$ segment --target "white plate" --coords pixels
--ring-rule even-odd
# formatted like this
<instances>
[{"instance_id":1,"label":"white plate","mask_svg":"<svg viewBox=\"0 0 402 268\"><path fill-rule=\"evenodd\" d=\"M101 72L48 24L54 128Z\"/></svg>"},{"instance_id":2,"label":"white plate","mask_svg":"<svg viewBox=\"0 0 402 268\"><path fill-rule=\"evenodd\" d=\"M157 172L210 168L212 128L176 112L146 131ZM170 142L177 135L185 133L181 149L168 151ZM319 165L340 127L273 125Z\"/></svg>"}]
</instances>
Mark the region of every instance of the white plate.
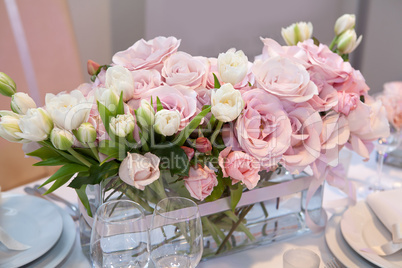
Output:
<instances>
[{"instance_id":1,"label":"white plate","mask_svg":"<svg viewBox=\"0 0 402 268\"><path fill-rule=\"evenodd\" d=\"M391 255L382 257L375 254L366 252L361 249L365 249L383 244L391 240L391 234L383 225L363 200L354 206L349 208L344 214L341 220L341 229L343 236L349 245L359 254L364 258L372 263L381 267L393 268L402 267L402 252L400 251Z\"/></svg>"},{"instance_id":2,"label":"white plate","mask_svg":"<svg viewBox=\"0 0 402 268\"><path fill-rule=\"evenodd\" d=\"M55 245L50 250L40 257L32 262L22 267L29 268L54 268L64 260L68 255L71 251L75 241L76 237L76 227L74 222L71 217L66 211L59 207L57 207L62 217L63 222L63 226L62 233L59 239Z\"/></svg>"},{"instance_id":3,"label":"white plate","mask_svg":"<svg viewBox=\"0 0 402 268\"><path fill-rule=\"evenodd\" d=\"M5 246L0 243L0 267L5 267L9 268L22 266L38 258L51 249L56 243L60 237L62 231L63 223L62 218L57 208L49 202L43 199L36 197L23 195L11 196L2 198L2 202L0 208L0 225L10 236L24 244L32 247L23 251L16 251L8 250Z\"/></svg>"},{"instance_id":4,"label":"white plate","mask_svg":"<svg viewBox=\"0 0 402 268\"><path fill-rule=\"evenodd\" d=\"M340 223L342 216L340 215L333 215L326 225L325 236L326 242L329 248L332 253L345 267L351 268L372 267L376 267L367 261L354 251L347 243L343 237L341 232Z\"/></svg>"}]
</instances>

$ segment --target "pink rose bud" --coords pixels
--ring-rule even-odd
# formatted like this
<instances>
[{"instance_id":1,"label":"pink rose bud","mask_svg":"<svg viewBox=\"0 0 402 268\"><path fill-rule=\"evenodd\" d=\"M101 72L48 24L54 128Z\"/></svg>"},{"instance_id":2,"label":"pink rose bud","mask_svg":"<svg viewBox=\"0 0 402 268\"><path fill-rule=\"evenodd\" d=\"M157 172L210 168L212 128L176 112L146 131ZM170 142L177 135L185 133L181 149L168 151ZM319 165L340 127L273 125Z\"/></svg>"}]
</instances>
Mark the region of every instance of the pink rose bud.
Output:
<instances>
[{"instance_id":1,"label":"pink rose bud","mask_svg":"<svg viewBox=\"0 0 402 268\"><path fill-rule=\"evenodd\" d=\"M212 146L210 141L206 138L204 137L200 137L196 139L196 148L199 152L204 153L210 152L212 150Z\"/></svg>"},{"instance_id":2,"label":"pink rose bud","mask_svg":"<svg viewBox=\"0 0 402 268\"><path fill-rule=\"evenodd\" d=\"M185 146L181 146L182 150L183 149L187 156L189 160L190 161L193 157L195 153L193 148L192 148Z\"/></svg>"},{"instance_id":3,"label":"pink rose bud","mask_svg":"<svg viewBox=\"0 0 402 268\"><path fill-rule=\"evenodd\" d=\"M338 105L333 108L336 112L345 114L346 116L349 115L350 111L356 109L357 105L357 104L360 100L360 98L358 94L354 93L348 93L343 91L339 91L338 94Z\"/></svg>"},{"instance_id":4,"label":"pink rose bud","mask_svg":"<svg viewBox=\"0 0 402 268\"><path fill-rule=\"evenodd\" d=\"M87 63L87 68L88 74L92 76L96 74L100 66L101 65L91 60L88 60Z\"/></svg>"},{"instance_id":5,"label":"pink rose bud","mask_svg":"<svg viewBox=\"0 0 402 268\"><path fill-rule=\"evenodd\" d=\"M202 201L212 193L214 187L218 185L218 180L217 180L215 172L206 166L202 167L200 164L196 167L190 167L189 173L189 177L184 177L184 183L191 196L194 198Z\"/></svg>"}]
</instances>

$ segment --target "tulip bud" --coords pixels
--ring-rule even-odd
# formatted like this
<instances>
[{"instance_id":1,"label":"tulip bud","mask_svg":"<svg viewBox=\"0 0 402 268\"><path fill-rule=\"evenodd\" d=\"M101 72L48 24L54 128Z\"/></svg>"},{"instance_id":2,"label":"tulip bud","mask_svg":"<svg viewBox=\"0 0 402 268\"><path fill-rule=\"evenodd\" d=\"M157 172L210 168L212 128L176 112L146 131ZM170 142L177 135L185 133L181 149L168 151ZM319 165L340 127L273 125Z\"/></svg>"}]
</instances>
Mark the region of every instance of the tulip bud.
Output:
<instances>
[{"instance_id":1,"label":"tulip bud","mask_svg":"<svg viewBox=\"0 0 402 268\"><path fill-rule=\"evenodd\" d=\"M195 146L197 150L198 151L202 153L207 153L211 151L212 150L212 146L210 141L206 138L204 137L200 137L196 139L196 144Z\"/></svg>"},{"instance_id":2,"label":"tulip bud","mask_svg":"<svg viewBox=\"0 0 402 268\"><path fill-rule=\"evenodd\" d=\"M10 97L16 92L16 85L14 81L6 74L2 72L0 72L0 94Z\"/></svg>"},{"instance_id":3,"label":"tulip bud","mask_svg":"<svg viewBox=\"0 0 402 268\"><path fill-rule=\"evenodd\" d=\"M119 101L119 97L112 89L102 88L97 88L95 92L96 99L102 104L109 110L112 112L115 111L118 105Z\"/></svg>"},{"instance_id":4,"label":"tulip bud","mask_svg":"<svg viewBox=\"0 0 402 268\"><path fill-rule=\"evenodd\" d=\"M17 135L16 134L16 133L20 133L21 131L19 127L19 119L18 115L14 116L9 115L5 115L1 117L0 118L0 137L1 137L11 142L18 142L22 141L22 138Z\"/></svg>"},{"instance_id":5,"label":"tulip bud","mask_svg":"<svg viewBox=\"0 0 402 268\"><path fill-rule=\"evenodd\" d=\"M248 59L246 55L240 50L236 52L234 48L233 48L224 53L220 53L218 57L218 62L217 60L219 73L221 80L226 83L230 83L234 85L242 81L246 75L248 70Z\"/></svg>"},{"instance_id":6,"label":"tulip bud","mask_svg":"<svg viewBox=\"0 0 402 268\"><path fill-rule=\"evenodd\" d=\"M26 114L27 110L31 108L35 108L37 107L35 102L34 101L28 94L22 92L18 92L11 96L11 108L15 113L22 114Z\"/></svg>"},{"instance_id":7,"label":"tulip bud","mask_svg":"<svg viewBox=\"0 0 402 268\"><path fill-rule=\"evenodd\" d=\"M313 31L313 26L311 22L305 23L307 22L299 22L291 25L286 28L282 28L281 32L282 36L285 41L289 46L293 45L297 45L298 42L302 42L306 40L311 38Z\"/></svg>"},{"instance_id":8,"label":"tulip bud","mask_svg":"<svg viewBox=\"0 0 402 268\"><path fill-rule=\"evenodd\" d=\"M63 150L68 150L72 146L74 142L74 138L72 134L69 131L55 127L51 132L50 135L50 139L53 145L56 149Z\"/></svg>"},{"instance_id":9,"label":"tulip bud","mask_svg":"<svg viewBox=\"0 0 402 268\"><path fill-rule=\"evenodd\" d=\"M110 126L110 130L117 136L121 137L125 137L129 134L133 132L135 125L135 119L133 115L131 114L126 114L122 115L118 115L115 117L111 118L109 125Z\"/></svg>"},{"instance_id":10,"label":"tulip bud","mask_svg":"<svg viewBox=\"0 0 402 268\"><path fill-rule=\"evenodd\" d=\"M355 15L353 14L345 14L340 17L337 20L335 24L334 29L336 36L338 36L345 32L345 31L350 29L354 29L355 25Z\"/></svg>"},{"instance_id":11,"label":"tulip bud","mask_svg":"<svg viewBox=\"0 0 402 268\"><path fill-rule=\"evenodd\" d=\"M151 126L154 124L155 120L155 113L154 109L147 100L143 99L142 101L141 99L140 107L137 109L136 114L137 121L140 125L144 127Z\"/></svg>"},{"instance_id":12,"label":"tulip bud","mask_svg":"<svg viewBox=\"0 0 402 268\"><path fill-rule=\"evenodd\" d=\"M73 130L73 132L76 138L82 143L91 143L95 142L97 135L97 133L95 128L91 123L85 122L87 123L82 123L78 129L77 130Z\"/></svg>"},{"instance_id":13,"label":"tulip bud","mask_svg":"<svg viewBox=\"0 0 402 268\"><path fill-rule=\"evenodd\" d=\"M97 72L100 66L101 65L91 60L88 60L87 63L87 70L89 75L94 76L92 75L97 75Z\"/></svg>"},{"instance_id":14,"label":"tulip bud","mask_svg":"<svg viewBox=\"0 0 402 268\"><path fill-rule=\"evenodd\" d=\"M354 51L355 49L360 43L362 39L361 35L357 40L357 36L356 33L354 29L351 29L346 31L341 35L340 35L338 40L337 43L337 47L338 51L342 54L348 54Z\"/></svg>"},{"instance_id":15,"label":"tulip bud","mask_svg":"<svg viewBox=\"0 0 402 268\"><path fill-rule=\"evenodd\" d=\"M174 134L179 130L181 119L180 113L174 110L170 111L171 110L159 110L155 115L155 119L154 128L155 132L165 136L170 136Z\"/></svg>"},{"instance_id":16,"label":"tulip bud","mask_svg":"<svg viewBox=\"0 0 402 268\"><path fill-rule=\"evenodd\" d=\"M240 91L234 89L231 84L227 83L222 86L218 90L212 91L211 98L211 113L220 121L225 122L229 122L235 120L239 116L242 111L244 107L244 101L242 98Z\"/></svg>"}]
</instances>

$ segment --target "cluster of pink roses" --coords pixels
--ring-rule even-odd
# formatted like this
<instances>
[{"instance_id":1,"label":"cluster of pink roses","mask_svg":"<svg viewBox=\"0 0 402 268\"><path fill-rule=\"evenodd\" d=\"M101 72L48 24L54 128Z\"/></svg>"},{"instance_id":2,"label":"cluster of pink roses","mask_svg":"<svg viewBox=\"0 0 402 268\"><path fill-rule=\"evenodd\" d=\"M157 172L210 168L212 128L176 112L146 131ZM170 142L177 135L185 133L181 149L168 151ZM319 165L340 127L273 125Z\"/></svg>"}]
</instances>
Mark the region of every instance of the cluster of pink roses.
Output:
<instances>
[{"instance_id":1,"label":"cluster of pink roses","mask_svg":"<svg viewBox=\"0 0 402 268\"><path fill-rule=\"evenodd\" d=\"M395 129L400 130L402 129L402 81L394 81L390 82L384 84L384 89L378 97L382 102L387 111L387 116L388 120L392 125Z\"/></svg>"},{"instance_id":2,"label":"cluster of pink roses","mask_svg":"<svg viewBox=\"0 0 402 268\"><path fill-rule=\"evenodd\" d=\"M112 67L99 73L87 96L102 87L109 88L118 83L119 92L123 91L124 100L130 113L140 108L143 99L150 103L152 98L158 97L164 109L177 112L180 116L179 133L199 113L204 105L211 105L211 94L214 90L214 74L222 86L230 81L233 88L241 94L244 105L239 116L223 124L222 136L227 148L219 153L219 166L222 170L224 177L230 177L234 183L240 182L250 189L255 187L260 178L259 170L275 169L278 163L293 173L299 173L310 165L319 177L329 166L336 166L339 149L346 145L367 159L372 148L372 142L386 132L386 126L382 123L385 112L381 105L367 94L369 88L360 72L323 44L317 45L310 39L293 46L282 46L272 39L262 39L264 45L262 54L252 63L247 60L245 64L237 64L243 67L221 70L226 61L245 60L234 57L235 49L221 54L223 59L217 58L194 57L184 52L178 51L180 41L173 37L158 37L149 41L140 40L127 50L114 54ZM216 167L198 165L190 167L189 177L184 179L187 188L193 197L202 200L209 195L217 184ZM132 175L127 177L122 175L127 167L123 162L120 173L123 180L130 183L149 179L143 173L141 177ZM117 65L125 70L116 70L113 74L116 83L107 77ZM183 147L191 159L194 154L194 148ZM98 136L104 135L104 130L98 127ZM99 121L93 119L98 116L95 111L90 122ZM199 147L195 147L196 151L206 153ZM153 112L157 111L154 98L154 103ZM232 53L232 59L228 58L227 53ZM150 170L149 176L155 176ZM222 80L222 76L230 77ZM204 143L210 141L205 138Z\"/></svg>"}]
</instances>

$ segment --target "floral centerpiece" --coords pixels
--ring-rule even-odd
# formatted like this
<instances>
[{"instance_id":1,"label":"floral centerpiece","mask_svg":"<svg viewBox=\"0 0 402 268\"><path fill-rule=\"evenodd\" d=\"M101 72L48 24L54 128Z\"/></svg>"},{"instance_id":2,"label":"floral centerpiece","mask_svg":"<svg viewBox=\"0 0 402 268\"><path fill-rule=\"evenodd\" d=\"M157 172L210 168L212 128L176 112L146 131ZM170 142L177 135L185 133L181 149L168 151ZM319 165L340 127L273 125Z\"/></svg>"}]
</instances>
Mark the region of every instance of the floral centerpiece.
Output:
<instances>
[{"instance_id":1,"label":"floral centerpiece","mask_svg":"<svg viewBox=\"0 0 402 268\"><path fill-rule=\"evenodd\" d=\"M0 136L12 142L27 143L30 148L27 155L42 159L36 165L62 166L43 185L52 184L47 194L66 184L75 189L89 216L93 214L86 192L88 185L100 185L114 193L119 192L139 203L151 213L155 202L169 194L181 195L203 203L230 196L230 205L234 213L203 220L204 226L214 237L217 244L225 244L235 227L250 236L242 221L250 208L235 208L244 192L253 190L260 182L266 182L274 171L283 168L296 175L308 168L312 170L315 182L327 181L341 188L345 186L344 177L340 176L336 169L339 150L345 145L367 159L373 147L372 141L387 134L388 129L385 111L380 102L373 100L368 94L369 89L361 73L348 63L348 56L359 43L354 29L355 15L343 15L335 23L335 38L329 47L312 38L312 23L296 23L281 31L288 46L283 46L269 38L262 38L263 47L261 55L251 62L241 50L230 49L216 58L196 57L178 50L181 41L173 37L158 37L149 41L141 40L126 50L115 53L110 65L101 65L88 60L88 69L92 82L83 84L73 91L46 95L46 105L39 108L27 94L16 91L15 83L5 74L1 73L0 84L1 93L11 97L11 111L1 111ZM229 221L228 234L211 225Z\"/></svg>"}]
</instances>

